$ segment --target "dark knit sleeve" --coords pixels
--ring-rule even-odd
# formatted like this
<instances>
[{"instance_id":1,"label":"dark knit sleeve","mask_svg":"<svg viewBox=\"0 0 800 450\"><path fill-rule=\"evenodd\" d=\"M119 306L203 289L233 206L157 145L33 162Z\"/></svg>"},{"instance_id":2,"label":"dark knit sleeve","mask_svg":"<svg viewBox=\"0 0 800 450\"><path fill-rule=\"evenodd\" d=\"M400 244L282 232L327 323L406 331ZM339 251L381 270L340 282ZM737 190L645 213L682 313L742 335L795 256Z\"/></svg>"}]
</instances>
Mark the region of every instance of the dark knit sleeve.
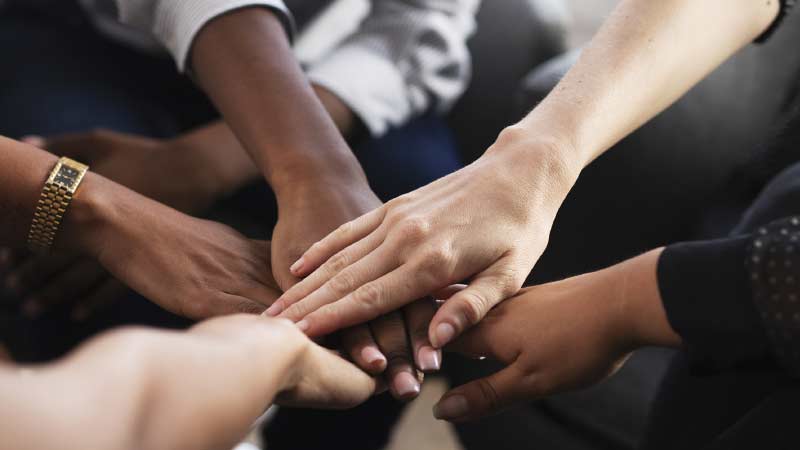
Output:
<instances>
[{"instance_id":1,"label":"dark knit sleeve","mask_svg":"<svg viewBox=\"0 0 800 450\"><path fill-rule=\"evenodd\" d=\"M774 355L782 366L796 376L800 376L800 217L792 217L773 222L757 231L750 245L747 263L754 303L764 326Z\"/></svg>"},{"instance_id":2,"label":"dark knit sleeve","mask_svg":"<svg viewBox=\"0 0 800 450\"><path fill-rule=\"evenodd\" d=\"M745 263L751 238L744 236L735 238L675 244L666 248L660 256L657 273L660 293L671 326L682 338L693 367L700 371L713 372L760 362L769 358L769 342L753 301Z\"/></svg>"},{"instance_id":3,"label":"dark knit sleeve","mask_svg":"<svg viewBox=\"0 0 800 450\"><path fill-rule=\"evenodd\" d=\"M671 325L682 338L695 368L708 371L715 371L744 366L781 366L794 376L800 376L800 217L789 217L771 223L758 229L754 234L719 240L677 244L666 248L659 259L658 278L660 292Z\"/></svg>"},{"instance_id":4,"label":"dark knit sleeve","mask_svg":"<svg viewBox=\"0 0 800 450\"><path fill-rule=\"evenodd\" d=\"M770 38L783 23L790 12L797 2L797 0L780 0L780 10L778 15L768 29L757 38L755 42L760 43L764 42Z\"/></svg>"}]
</instances>

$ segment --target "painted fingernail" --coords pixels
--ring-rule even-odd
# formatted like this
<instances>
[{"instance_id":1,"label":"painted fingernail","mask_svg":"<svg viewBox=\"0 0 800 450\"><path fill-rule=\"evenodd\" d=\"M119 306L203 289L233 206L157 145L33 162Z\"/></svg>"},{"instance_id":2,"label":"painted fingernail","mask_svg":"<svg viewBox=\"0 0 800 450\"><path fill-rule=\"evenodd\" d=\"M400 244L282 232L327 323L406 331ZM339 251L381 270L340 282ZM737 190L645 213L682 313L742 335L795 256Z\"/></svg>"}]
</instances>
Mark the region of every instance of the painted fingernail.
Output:
<instances>
[{"instance_id":1,"label":"painted fingernail","mask_svg":"<svg viewBox=\"0 0 800 450\"><path fill-rule=\"evenodd\" d=\"M448 323L441 323L436 327L434 337L436 342L432 343L438 348L441 348L448 344L455 336L455 330L453 326Z\"/></svg>"},{"instance_id":2,"label":"painted fingernail","mask_svg":"<svg viewBox=\"0 0 800 450\"><path fill-rule=\"evenodd\" d=\"M445 398L435 405L433 409L434 417L440 420L453 420L465 416L469 411L469 406L466 398L462 395L455 394Z\"/></svg>"},{"instance_id":3,"label":"painted fingernail","mask_svg":"<svg viewBox=\"0 0 800 450\"><path fill-rule=\"evenodd\" d=\"M290 271L294 274L298 273L303 267L304 263L304 258L302 257L290 266Z\"/></svg>"},{"instance_id":4,"label":"painted fingernail","mask_svg":"<svg viewBox=\"0 0 800 450\"><path fill-rule=\"evenodd\" d=\"M283 308L282 308L280 303L276 302L271 305L264 313L270 316L276 316L282 312Z\"/></svg>"},{"instance_id":5,"label":"painted fingernail","mask_svg":"<svg viewBox=\"0 0 800 450\"><path fill-rule=\"evenodd\" d=\"M428 346L424 346L419 349L418 356L420 370L427 372L430 371L438 371L440 368L440 363L439 352Z\"/></svg>"},{"instance_id":6,"label":"painted fingernail","mask_svg":"<svg viewBox=\"0 0 800 450\"><path fill-rule=\"evenodd\" d=\"M386 361L385 356L376 348L368 346L362 349L361 355L364 360L368 365L377 369L383 366Z\"/></svg>"},{"instance_id":7,"label":"painted fingernail","mask_svg":"<svg viewBox=\"0 0 800 450\"><path fill-rule=\"evenodd\" d=\"M304 332L308 330L310 327L310 326L309 322L305 320L301 320L301 321L296 323L296 325L300 330Z\"/></svg>"},{"instance_id":8,"label":"painted fingernail","mask_svg":"<svg viewBox=\"0 0 800 450\"><path fill-rule=\"evenodd\" d=\"M417 379L411 374L407 372L401 372L394 377L394 384L397 394L402 398L413 398L419 394L421 388Z\"/></svg>"}]
</instances>

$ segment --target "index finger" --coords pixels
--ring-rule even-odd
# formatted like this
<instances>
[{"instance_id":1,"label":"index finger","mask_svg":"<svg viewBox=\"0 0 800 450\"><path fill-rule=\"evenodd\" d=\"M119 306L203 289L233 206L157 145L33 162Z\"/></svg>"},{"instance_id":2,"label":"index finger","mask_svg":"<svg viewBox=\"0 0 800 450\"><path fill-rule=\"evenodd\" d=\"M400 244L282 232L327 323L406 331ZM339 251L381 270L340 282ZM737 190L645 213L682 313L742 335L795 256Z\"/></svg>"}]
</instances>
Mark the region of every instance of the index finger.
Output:
<instances>
[{"instance_id":1,"label":"index finger","mask_svg":"<svg viewBox=\"0 0 800 450\"><path fill-rule=\"evenodd\" d=\"M413 264L407 263L375 280L362 285L351 293L333 303L329 303L310 313L297 323L298 327L308 335L313 337L328 334L342 328L366 322L393 311L449 284L446 280L440 280Z\"/></svg>"},{"instance_id":2,"label":"index finger","mask_svg":"<svg viewBox=\"0 0 800 450\"><path fill-rule=\"evenodd\" d=\"M382 206L352 221L343 224L324 238L311 246L290 268L290 272L297 277L304 277L316 269L335 254L356 242L366 237L382 223L386 209Z\"/></svg>"}]
</instances>

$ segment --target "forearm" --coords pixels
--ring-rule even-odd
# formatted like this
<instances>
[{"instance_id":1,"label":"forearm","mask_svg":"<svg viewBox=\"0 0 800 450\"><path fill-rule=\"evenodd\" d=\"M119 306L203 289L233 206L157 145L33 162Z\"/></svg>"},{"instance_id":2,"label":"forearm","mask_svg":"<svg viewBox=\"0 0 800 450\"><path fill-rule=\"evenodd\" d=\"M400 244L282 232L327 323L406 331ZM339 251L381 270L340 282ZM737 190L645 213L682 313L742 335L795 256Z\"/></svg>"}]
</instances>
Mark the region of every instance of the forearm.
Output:
<instances>
[{"instance_id":1,"label":"forearm","mask_svg":"<svg viewBox=\"0 0 800 450\"><path fill-rule=\"evenodd\" d=\"M3 162L0 167L0 244L18 248L25 246L27 236L38 200L47 177L57 162L57 158L53 155L32 146L8 139L0 137L0 154Z\"/></svg>"},{"instance_id":2,"label":"forearm","mask_svg":"<svg viewBox=\"0 0 800 450\"><path fill-rule=\"evenodd\" d=\"M769 26L778 13L778 1L766 2L755 0L666 0L660 1L638 0L623 0L584 51L580 59L553 91L520 125L526 130L546 130L566 153L565 158L579 170L620 140L670 105L735 52L753 40Z\"/></svg>"},{"instance_id":3,"label":"forearm","mask_svg":"<svg viewBox=\"0 0 800 450\"><path fill-rule=\"evenodd\" d=\"M243 342L171 332L130 330L110 333L97 338L63 361L50 366L21 369L9 367L0 370L0 395L3 399L1 431L4 436L1 449L38 448L171 449L208 449L231 448L245 435L252 424L283 386L293 358L291 345L284 351L277 345L267 361L263 343ZM39 433L42 424L46 425L48 433Z\"/></svg>"},{"instance_id":4,"label":"forearm","mask_svg":"<svg viewBox=\"0 0 800 450\"><path fill-rule=\"evenodd\" d=\"M272 186L279 198L284 191L310 177L336 176L366 183L365 175L340 133L316 96L292 53L281 23L273 14L262 9L248 8L213 19L199 34L192 49L192 64L201 85L212 98L243 145Z\"/></svg>"},{"instance_id":5,"label":"forearm","mask_svg":"<svg viewBox=\"0 0 800 450\"><path fill-rule=\"evenodd\" d=\"M168 142L168 152L162 156L168 160L165 165L171 167L172 173L181 173L190 178L189 184L192 190L205 190L208 198L215 199L232 193L252 181L259 178L260 174L253 161L225 122L218 121L184 134ZM176 207L169 200L164 202Z\"/></svg>"}]
</instances>

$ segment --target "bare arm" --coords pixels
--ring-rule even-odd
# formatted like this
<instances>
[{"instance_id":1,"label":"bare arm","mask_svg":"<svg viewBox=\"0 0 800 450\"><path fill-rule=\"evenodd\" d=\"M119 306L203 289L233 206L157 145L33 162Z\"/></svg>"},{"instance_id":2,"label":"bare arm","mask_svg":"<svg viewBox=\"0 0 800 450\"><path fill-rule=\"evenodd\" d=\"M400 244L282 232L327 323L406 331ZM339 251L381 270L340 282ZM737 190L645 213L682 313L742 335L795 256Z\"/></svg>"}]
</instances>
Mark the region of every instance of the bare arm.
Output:
<instances>
[{"instance_id":1,"label":"bare arm","mask_svg":"<svg viewBox=\"0 0 800 450\"><path fill-rule=\"evenodd\" d=\"M576 170L580 170L598 156L670 105L737 51L757 38L775 19L779 9L778 0L669 0L656 2L644 0L622 0L583 53L577 63L544 101L519 124L525 133L540 133L546 129L565 149L562 155Z\"/></svg>"},{"instance_id":2,"label":"bare arm","mask_svg":"<svg viewBox=\"0 0 800 450\"><path fill-rule=\"evenodd\" d=\"M375 389L374 381L350 364L311 343L290 324L253 316L231 316L202 323L186 333L133 329L113 332L97 338L64 360L49 366L25 368L0 365L0 381L2 449L35 448L88 449L209 449L232 448L247 432L252 424L280 392L289 402L314 406L349 407L368 398Z\"/></svg>"},{"instance_id":3,"label":"bare arm","mask_svg":"<svg viewBox=\"0 0 800 450\"><path fill-rule=\"evenodd\" d=\"M360 166L314 92L293 55L282 24L273 13L259 8L248 8L213 19L199 34L192 49L192 63L200 84L212 98L242 143L279 197L308 177L331 176L365 184L366 180Z\"/></svg>"},{"instance_id":4,"label":"bare arm","mask_svg":"<svg viewBox=\"0 0 800 450\"><path fill-rule=\"evenodd\" d=\"M311 334L323 334L366 320L462 280L471 279L470 285L442 306L430 325L430 339L438 348L481 320L493 306L517 292L545 249L554 217L583 168L615 143L668 106L731 55L767 29L777 15L779 4L774 0L622 0L575 66L548 97L521 122L505 130L478 161L447 177L397 199L343 227L316 244L296 262L294 275L306 278L283 295L270 310L298 322Z\"/></svg>"}]
</instances>

